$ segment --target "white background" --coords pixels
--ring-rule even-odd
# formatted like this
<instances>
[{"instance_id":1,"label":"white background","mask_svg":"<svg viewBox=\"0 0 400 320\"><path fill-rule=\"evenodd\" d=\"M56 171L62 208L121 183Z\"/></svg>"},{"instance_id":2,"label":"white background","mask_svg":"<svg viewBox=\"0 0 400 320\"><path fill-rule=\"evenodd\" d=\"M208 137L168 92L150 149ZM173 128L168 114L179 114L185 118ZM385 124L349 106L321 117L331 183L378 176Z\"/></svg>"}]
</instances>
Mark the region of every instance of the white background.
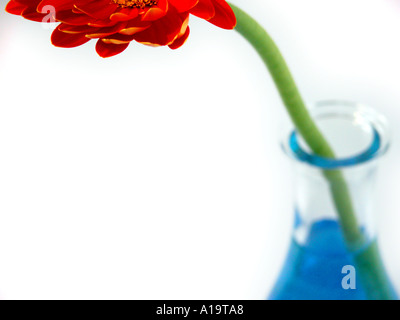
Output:
<instances>
[{"instance_id":1,"label":"white background","mask_svg":"<svg viewBox=\"0 0 400 320\"><path fill-rule=\"evenodd\" d=\"M272 81L256 53L236 32L221 30L194 17L191 21L192 34L186 45L175 52L167 48L152 48L133 43L123 55L105 60L95 55L94 42L75 49L54 48L49 41L51 31L39 24L6 14L3 10L6 2L2 0L0 21L0 298L73 299L262 299L266 297L281 267L289 242L292 220L291 181L290 163L279 149L279 124L286 116ZM237 0L232 2L242 7L262 23L276 40L287 60L306 100L313 101L330 98L358 101L372 106L389 117L393 130L393 148L381 164L379 186L379 227L382 250L388 268L395 284L400 290L400 221L399 208L400 170L400 0Z\"/></svg>"}]
</instances>

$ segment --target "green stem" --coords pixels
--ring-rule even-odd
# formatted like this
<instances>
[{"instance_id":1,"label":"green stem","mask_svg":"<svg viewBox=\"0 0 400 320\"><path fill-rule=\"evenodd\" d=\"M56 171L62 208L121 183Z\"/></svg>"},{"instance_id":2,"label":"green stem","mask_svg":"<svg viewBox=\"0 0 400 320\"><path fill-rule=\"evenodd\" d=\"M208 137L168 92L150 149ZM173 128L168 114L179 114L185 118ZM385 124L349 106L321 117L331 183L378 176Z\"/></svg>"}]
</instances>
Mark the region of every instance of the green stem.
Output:
<instances>
[{"instance_id":1,"label":"green stem","mask_svg":"<svg viewBox=\"0 0 400 320\"><path fill-rule=\"evenodd\" d=\"M234 5L230 4L235 13L237 20L236 30L255 48L267 67L274 81L289 115L293 122L297 130L314 153L322 157L329 158L335 158L335 154L315 123L305 105L294 80L283 57L275 43L266 31L251 17L243 11ZM341 172L337 170L327 170L323 173L330 183L333 199L338 212L345 236L349 243L359 242L361 236L356 217L346 183Z\"/></svg>"},{"instance_id":2,"label":"green stem","mask_svg":"<svg viewBox=\"0 0 400 320\"><path fill-rule=\"evenodd\" d=\"M251 17L246 13L234 5L230 4L237 18L237 24L236 29L254 48L258 53L267 67L274 81L289 115L297 130L311 149L315 154L325 158L335 158L335 153L313 120L305 105L294 80L284 59L277 46L267 32ZM333 201L335 205L343 232L345 238L349 248L359 248L361 244L364 244L365 240L359 227L348 187L341 170L324 170L323 173L330 186ZM361 270L365 273L384 273L384 269L380 262L378 249L374 246L359 259L362 266ZM369 281L370 287L379 288L382 293L381 297L391 298L391 294L388 283L383 277L373 277ZM361 261L366 261L369 263L362 263Z\"/></svg>"}]
</instances>

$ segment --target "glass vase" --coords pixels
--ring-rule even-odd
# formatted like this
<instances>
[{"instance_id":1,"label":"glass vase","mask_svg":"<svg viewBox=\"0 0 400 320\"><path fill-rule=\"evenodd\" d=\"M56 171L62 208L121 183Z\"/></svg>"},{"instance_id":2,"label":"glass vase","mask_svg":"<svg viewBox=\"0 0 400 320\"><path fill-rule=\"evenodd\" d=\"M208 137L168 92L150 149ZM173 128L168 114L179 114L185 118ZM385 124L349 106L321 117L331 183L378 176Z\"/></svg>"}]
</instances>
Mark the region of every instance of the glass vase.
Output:
<instances>
[{"instance_id":1,"label":"glass vase","mask_svg":"<svg viewBox=\"0 0 400 320\"><path fill-rule=\"evenodd\" d=\"M294 129L286 130L282 144L284 151L292 159L295 175L295 190L294 194L295 224L293 229L291 246L282 270L269 298L273 300L388 300L399 299L388 276L381 258L377 241L374 202L374 191L379 160L389 148L389 135L385 119L370 108L355 103L334 101L324 101L316 104L312 111L313 118L336 154L336 160L318 157L310 151Z\"/></svg>"}]
</instances>

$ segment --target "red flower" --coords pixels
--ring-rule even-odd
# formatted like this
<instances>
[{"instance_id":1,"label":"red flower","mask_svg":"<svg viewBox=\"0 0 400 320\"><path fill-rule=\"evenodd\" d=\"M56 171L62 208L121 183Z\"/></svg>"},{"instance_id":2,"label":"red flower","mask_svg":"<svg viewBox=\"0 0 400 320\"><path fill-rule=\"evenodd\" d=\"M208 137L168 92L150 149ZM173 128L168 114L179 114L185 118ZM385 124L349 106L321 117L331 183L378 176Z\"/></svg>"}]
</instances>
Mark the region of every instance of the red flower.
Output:
<instances>
[{"instance_id":1,"label":"red flower","mask_svg":"<svg viewBox=\"0 0 400 320\"><path fill-rule=\"evenodd\" d=\"M190 30L188 24L190 14L202 18L219 27L226 29L233 29L236 24L236 19L232 10L225 0L12 0L7 4L6 11L13 14L20 15L27 19L40 22L61 22L53 32L51 40L55 46L67 48L79 46L93 39L97 39L96 51L102 57L109 57L120 53L125 50L132 41L154 46L168 46L173 49L180 48L188 38Z\"/></svg>"}]
</instances>

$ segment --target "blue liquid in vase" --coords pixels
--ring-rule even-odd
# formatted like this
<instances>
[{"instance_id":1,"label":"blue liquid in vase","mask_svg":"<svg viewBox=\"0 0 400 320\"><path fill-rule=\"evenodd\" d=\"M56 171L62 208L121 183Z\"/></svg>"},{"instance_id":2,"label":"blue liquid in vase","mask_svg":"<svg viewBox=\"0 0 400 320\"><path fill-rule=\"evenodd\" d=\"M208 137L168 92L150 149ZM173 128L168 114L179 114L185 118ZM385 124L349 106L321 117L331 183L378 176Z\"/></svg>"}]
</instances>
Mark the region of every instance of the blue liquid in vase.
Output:
<instances>
[{"instance_id":1,"label":"blue liquid in vase","mask_svg":"<svg viewBox=\"0 0 400 320\"><path fill-rule=\"evenodd\" d=\"M345 290L342 285L342 280L348 273L342 273L342 268L348 265L355 266L355 259L360 255L367 251L374 243L367 245L364 249L354 253L348 251L339 225L336 220L321 220L312 226L307 240L304 245L300 245L293 239L287 259L277 282L269 297L272 300L366 300L371 297L364 288L358 276L355 277L356 289L349 289ZM397 297L393 289L393 297Z\"/></svg>"}]
</instances>

